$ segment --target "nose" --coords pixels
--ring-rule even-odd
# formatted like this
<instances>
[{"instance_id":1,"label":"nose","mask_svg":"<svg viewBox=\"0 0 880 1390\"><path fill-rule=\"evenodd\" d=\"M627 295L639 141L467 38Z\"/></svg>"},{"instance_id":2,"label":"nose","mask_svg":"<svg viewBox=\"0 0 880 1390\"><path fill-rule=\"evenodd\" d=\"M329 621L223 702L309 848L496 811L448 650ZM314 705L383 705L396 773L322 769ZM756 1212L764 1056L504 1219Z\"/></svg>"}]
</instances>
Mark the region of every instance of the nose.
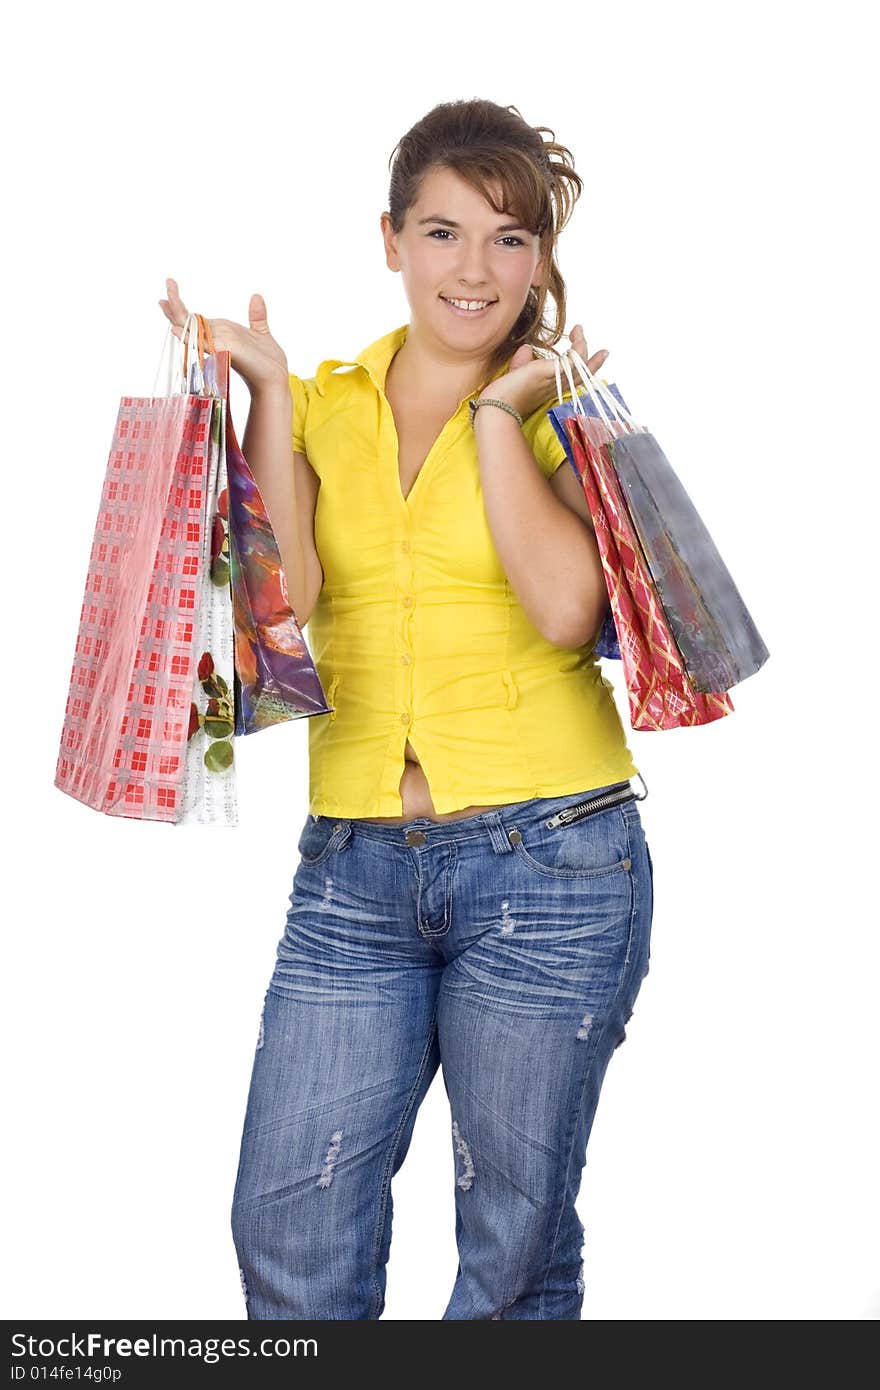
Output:
<instances>
[{"instance_id":1,"label":"nose","mask_svg":"<svg viewBox=\"0 0 880 1390\"><path fill-rule=\"evenodd\" d=\"M488 282L482 262L482 252L476 247L463 249L461 267L459 273L459 287L472 295L486 288Z\"/></svg>"}]
</instances>

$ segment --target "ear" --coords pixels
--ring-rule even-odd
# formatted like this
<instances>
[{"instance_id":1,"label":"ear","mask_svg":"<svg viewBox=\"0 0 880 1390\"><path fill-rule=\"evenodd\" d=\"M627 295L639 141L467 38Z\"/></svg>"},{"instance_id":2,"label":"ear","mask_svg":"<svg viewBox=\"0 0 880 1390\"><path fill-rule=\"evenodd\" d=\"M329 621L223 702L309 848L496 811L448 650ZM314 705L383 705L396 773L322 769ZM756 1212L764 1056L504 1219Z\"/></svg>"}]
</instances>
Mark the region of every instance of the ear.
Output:
<instances>
[{"instance_id":1,"label":"ear","mask_svg":"<svg viewBox=\"0 0 880 1390\"><path fill-rule=\"evenodd\" d=\"M383 238L387 267L394 272L400 269L398 254L395 243L396 237L391 224L390 214L386 211L380 215L380 229Z\"/></svg>"},{"instance_id":2,"label":"ear","mask_svg":"<svg viewBox=\"0 0 880 1390\"><path fill-rule=\"evenodd\" d=\"M537 292L543 286L545 277L545 261L542 255L536 263L531 279L531 288Z\"/></svg>"}]
</instances>

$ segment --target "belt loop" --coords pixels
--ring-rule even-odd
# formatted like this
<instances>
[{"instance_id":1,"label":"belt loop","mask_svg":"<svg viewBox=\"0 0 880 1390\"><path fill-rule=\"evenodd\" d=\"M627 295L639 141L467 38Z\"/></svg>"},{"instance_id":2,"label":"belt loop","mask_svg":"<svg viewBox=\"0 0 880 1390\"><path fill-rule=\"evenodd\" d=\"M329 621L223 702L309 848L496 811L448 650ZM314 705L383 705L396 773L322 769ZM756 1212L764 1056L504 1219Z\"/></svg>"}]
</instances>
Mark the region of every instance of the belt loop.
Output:
<instances>
[{"instance_id":1,"label":"belt loop","mask_svg":"<svg viewBox=\"0 0 880 1390\"><path fill-rule=\"evenodd\" d=\"M338 836L335 849L338 853L348 847L352 837L353 829L351 819L344 818L340 818L336 821L332 839Z\"/></svg>"},{"instance_id":2,"label":"belt loop","mask_svg":"<svg viewBox=\"0 0 880 1390\"><path fill-rule=\"evenodd\" d=\"M512 853L513 849L502 821L503 807L496 811L484 813L484 818L493 850L497 853Z\"/></svg>"}]
</instances>

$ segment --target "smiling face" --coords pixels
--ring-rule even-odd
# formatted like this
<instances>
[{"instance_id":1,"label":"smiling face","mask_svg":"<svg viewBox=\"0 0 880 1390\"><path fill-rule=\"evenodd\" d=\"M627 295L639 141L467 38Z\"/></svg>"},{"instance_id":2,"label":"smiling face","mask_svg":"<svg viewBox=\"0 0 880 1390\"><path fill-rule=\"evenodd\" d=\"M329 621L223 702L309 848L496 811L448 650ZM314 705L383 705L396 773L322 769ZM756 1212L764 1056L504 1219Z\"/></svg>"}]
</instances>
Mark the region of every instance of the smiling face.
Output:
<instances>
[{"instance_id":1,"label":"smiling face","mask_svg":"<svg viewBox=\"0 0 880 1390\"><path fill-rule=\"evenodd\" d=\"M510 333L525 304L530 287L542 283L543 267L538 236L516 224L517 217L497 213L477 189L446 167L428 171L423 179L416 203L408 209L401 233L393 233L388 213L383 213L381 221L388 267L401 273L412 316L420 334L434 338L450 352L485 357ZM497 202L501 202L501 187L496 185L491 190ZM487 307L464 307L463 301ZM458 299L461 308L449 301Z\"/></svg>"}]
</instances>

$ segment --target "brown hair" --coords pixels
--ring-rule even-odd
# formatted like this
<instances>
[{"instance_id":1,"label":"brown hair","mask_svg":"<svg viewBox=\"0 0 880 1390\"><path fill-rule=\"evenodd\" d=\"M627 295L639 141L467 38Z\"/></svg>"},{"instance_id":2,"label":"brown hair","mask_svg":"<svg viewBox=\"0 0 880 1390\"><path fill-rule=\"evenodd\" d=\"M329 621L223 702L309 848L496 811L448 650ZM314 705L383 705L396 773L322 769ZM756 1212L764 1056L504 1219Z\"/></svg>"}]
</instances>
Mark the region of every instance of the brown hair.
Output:
<instances>
[{"instance_id":1,"label":"brown hair","mask_svg":"<svg viewBox=\"0 0 880 1390\"><path fill-rule=\"evenodd\" d=\"M540 252L548 265L544 285L530 289L522 311L507 338L493 353L486 372L488 381L522 344L552 348L565 333L566 287L555 259L556 241L570 217L584 184L571 162L571 151L557 142L550 128L529 126L515 106L503 107L485 99L447 101L434 107L399 140L388 164L393 160L388 207L392 229L399 234L408 210L416 201L422 179L430 169L447 166L481 192L497 213L516 216L540 240ZM503 204L499 207L488 193L488 181L501 183ZM545 316L549 296L556 307L551 319Z\"/></svg>"}]
</instances>

